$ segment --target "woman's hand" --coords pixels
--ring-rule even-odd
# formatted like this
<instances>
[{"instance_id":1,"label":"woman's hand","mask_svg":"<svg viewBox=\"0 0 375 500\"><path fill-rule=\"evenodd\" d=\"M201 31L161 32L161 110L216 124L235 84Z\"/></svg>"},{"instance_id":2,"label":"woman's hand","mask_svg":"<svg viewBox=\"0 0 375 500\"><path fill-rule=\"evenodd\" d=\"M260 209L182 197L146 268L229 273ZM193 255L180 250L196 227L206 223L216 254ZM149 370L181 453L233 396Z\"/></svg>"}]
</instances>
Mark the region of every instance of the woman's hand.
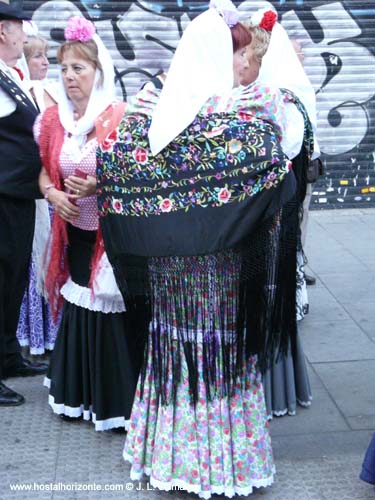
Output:
<instances>
[{"instance_id":1,"label":"woman's hand","mask_svg":"<svg viewBox=\"0 0 375 500\"><path fill-rule=\"evenodd\" d=\"M72 199L76 199L83 198L94 195L96 192L96 178L88 175L86 179L73 175L71 175L64 180L64 184L66 188L70 191L69 197Z\"/></svg>"},{"instance_id":2,"label":"woman's hand","mask_svg":"<svg viewBox=\"0 0 375 500\"><path fill-rule=\"evenodd\" d=\"M55 188L51 188L49 191L48 200L53 206L55 211L61 218L67 222L71 222L80 215L80 211L78 207L73 203L69 200L73 196Z\"/></svg>"}]
</instances>

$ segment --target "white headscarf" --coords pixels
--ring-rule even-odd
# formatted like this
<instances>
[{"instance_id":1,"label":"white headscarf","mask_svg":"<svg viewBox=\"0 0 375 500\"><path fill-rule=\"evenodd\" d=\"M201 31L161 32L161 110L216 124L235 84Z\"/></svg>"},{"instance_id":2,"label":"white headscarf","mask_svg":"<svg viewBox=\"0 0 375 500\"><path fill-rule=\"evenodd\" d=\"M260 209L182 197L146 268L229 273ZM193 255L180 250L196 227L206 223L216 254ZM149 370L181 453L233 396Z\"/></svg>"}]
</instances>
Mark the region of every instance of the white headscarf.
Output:
<instances>
[{"instance_id":1,"label":"white headscarf","mask_svg":"<svg viewBox=\"0 0 375 500\"><path fill-rule=\"evenodd\" d=\"M85 144L87 135L91 132L94 127L94 121L106 108L110 104L114 101L115 97L114 71L112 59L108 51L97 34L93 34L92 40L96 43L98 50L98 59L102 67L103 73L103 80L102 84L100 83L101 73L99 69L96 70L95 78L93 87L85 113L78 121L74 121L74 109L72 101L68 97L64 88L61 72L59 78L59 85L58 106L60 122L65 130L71 135L69 147L70 155L72 160L78 162L81 156L81 147Z\"/></svg>"},{"instance_id":2,"label":"white headscarf","mask_svg":"<svg viewBox=\"0 0 375 500\"><path fill-rule=\"evenodd\" d=\"M292 44L286 32L280 23L276 23L272 30L270 42L268 49L264 57L263 57L258 79L268 84L280 88L285 88L290 90L297 95L297 96L305 106L314 129L316 128L316 102L314 90L307 76Z\"/></svg>"},{"instance_id":3,"label":"white headscarf","mask_svg":"<svg viewBox=\"0 0 375 500\"><path fill-rule=\"evenodd\" d=\"M187 27L179 43L171 63L164 86L154 112L149 132L149 140L152 153L156 155L190 124L209 97L216 94L222 95L230 92L233 86L233 47L230 29L216 9L210 9L196 17Z\"/></svg>"},{"instance_id":4,"label":"white headscarf","mask_svg":"<svg viewBox=\"0 0 375 500\"><path fill-rule=\"evenodd\" d=\"M312 125L314 133L314 150L312 158L319 156L320 151L315 132L317 123L316 102L315 93L313 88L297 55L292 43L283 27L278 22L273 26L269 47L262 61L258 79L268 85L280 88L285 88L291 90L301 101L305 107ZM291 160L300 152L303 141L304 129L303 117L294 105L287 103L284 110L286 121L286 127L284 131L281 145L284 151Z\"/></svg>"}]
</instances>

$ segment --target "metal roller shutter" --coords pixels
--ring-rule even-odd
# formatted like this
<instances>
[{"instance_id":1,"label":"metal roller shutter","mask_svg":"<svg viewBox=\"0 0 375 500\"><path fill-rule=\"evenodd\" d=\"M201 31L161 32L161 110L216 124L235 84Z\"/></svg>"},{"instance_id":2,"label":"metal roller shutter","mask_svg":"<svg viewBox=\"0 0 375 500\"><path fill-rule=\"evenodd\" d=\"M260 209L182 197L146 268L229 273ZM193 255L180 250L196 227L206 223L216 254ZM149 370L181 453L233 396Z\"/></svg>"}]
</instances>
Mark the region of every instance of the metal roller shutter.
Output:
<instances>
[{"instance_id":1,"label":"metal roller shutter","mask_svg":"<svg viewBox=\"0 0 375 500\"><path fill-rule=\"evenodd\" d=\"M326 170L325 176L316 183L313 190L312 208L341 208L375 206L375 1L356 0L337 2L326 1L282 0L272 2L254 1L236 2L245 18L258 8L271 5L278 11L280 20L290 35L301 42L305 58L305 69L316 91L318 107L318 137ZM23 7L32 14L42 36L50 40L51 78L56 76L58 67L54 63L55 51L68 18L72 15L81 13L95 22L99 34L111 52L116 67L118 95L124 98L135 93L141 84L160 69L167 70L171 56L185 27L196 14L207 7L207 2L177 0L133 1L112 1L24 0Z\"/></svg>"}]
</instances>

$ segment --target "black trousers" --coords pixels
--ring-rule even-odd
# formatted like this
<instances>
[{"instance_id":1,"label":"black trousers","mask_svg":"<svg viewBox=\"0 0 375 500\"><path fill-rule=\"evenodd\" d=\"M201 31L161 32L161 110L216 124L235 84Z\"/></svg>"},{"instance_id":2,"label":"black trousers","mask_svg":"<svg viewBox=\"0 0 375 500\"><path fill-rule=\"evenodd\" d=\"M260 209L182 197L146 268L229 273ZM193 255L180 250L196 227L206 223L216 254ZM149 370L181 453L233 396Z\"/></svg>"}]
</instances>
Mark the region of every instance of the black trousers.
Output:
<instances>
[{"instance_id":1,"label":"black trousers","mask_svg":"<svg viewBox=\"0 0 375 500\"><path fill-rule=\"evenodd\" d=\"M4 369L10 367L18 362L20 358L20 347L16 335L20 309L28 278L28 269L31 255L35 221L35 201L18 199L0 195L0 381L2 380Z\"/></svg>"}]
</instances>

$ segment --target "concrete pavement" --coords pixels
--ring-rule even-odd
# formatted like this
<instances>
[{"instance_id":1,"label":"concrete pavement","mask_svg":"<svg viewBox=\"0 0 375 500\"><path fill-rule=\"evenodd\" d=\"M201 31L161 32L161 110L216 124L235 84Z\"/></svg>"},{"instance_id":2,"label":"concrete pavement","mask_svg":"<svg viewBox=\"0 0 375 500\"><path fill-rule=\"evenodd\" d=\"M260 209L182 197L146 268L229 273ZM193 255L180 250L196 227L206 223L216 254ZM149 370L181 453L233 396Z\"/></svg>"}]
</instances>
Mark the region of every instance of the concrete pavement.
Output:
<instances>
[{"instance_id":1,"label":"concrete pavement","mask_svg":"<svg viewBox=\"0 0 375 500\"><path fill-rule=\"evenodd\" d=\"M316 211L311 213L308 234L307 254L309 258L309 269L317 278L317 285L309 288L310 312L300 325L301 336L308 361L314 399L310 409L299 408L296 416L276 418L270 423L277 470L276 481L270 488L258 490L248 498L256 500L356 500L375 499L373 488L358 479L364 453L375 426L375 209L350 210ZM40 377L32 379L13 379L8 381L9 385L26 396L28 404L15 408L2 408L0 414L0 500L22 499L71 500L77 499L90 500L124 499L135 500L184 500L198 497L182 492L167 493L148 489L147 482L141 484L142 490L134 490L138 485L129 486L128 466L122 460L123 436L112 432L96 433L89 423L66 423L55 417L47 406L47 392ZM45 485L54 482L56 491L10 491L10 483ZM112 491L61 491L72 483L107 485ZM121 492L112 490L122 486L125 490Z\"/></svg>"}]
</instances>

